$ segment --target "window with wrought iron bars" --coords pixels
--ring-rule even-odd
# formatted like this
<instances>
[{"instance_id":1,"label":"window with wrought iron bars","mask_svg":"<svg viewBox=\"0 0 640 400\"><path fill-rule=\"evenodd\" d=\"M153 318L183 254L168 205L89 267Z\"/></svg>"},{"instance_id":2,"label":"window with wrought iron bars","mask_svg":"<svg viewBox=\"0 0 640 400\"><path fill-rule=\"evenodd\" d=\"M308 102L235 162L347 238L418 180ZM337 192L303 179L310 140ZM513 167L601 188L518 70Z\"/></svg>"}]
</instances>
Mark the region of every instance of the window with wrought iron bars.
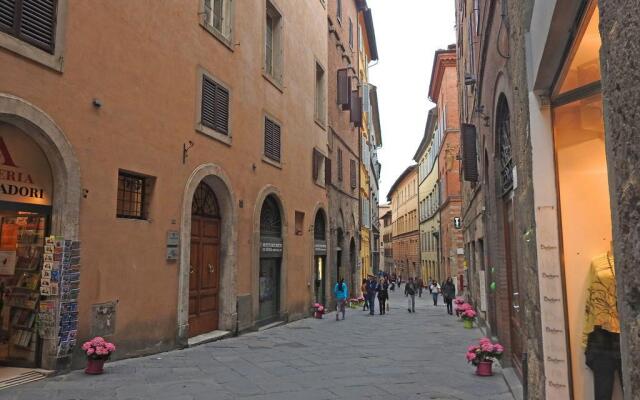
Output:
<instances>
[{"instance_id":1,"label":"window with wrought iron bars","mask_svg":"<svg viewBox=\"0 0 640 400\"><path fill-rule=\"evenodd\" d=\"M146 199L146 178L144 177L122 172L119 172L118 179L117 208L117 218L146 219L146 207L145 203Z\"/></svg>"}]
</instances>

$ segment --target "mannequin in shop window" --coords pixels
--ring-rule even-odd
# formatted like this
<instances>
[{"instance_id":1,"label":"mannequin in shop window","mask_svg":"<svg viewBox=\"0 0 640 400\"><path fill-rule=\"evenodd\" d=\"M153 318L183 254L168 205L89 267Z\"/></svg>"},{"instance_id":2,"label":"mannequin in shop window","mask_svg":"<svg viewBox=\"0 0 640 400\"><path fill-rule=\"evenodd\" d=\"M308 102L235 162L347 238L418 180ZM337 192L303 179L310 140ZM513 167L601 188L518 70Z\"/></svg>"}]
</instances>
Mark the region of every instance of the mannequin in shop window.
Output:
<instances>
[{"instance_id":1,"label":"mannequin in shop window","mask_svg":"<svg viewBox=\"0 0 640 400\"><path fill-rule=\"evenodd\" d=\"M583 335L583 344L586 348L586 363L593 372L594 376L594 390L595 400L612 400L615 373L617 372L622 383L621 369L620 338L619 340L620 326L617 308L617 298L614 261L611 251L592 259L585 313L585 325Z\"/></svg>"}]
</instances>

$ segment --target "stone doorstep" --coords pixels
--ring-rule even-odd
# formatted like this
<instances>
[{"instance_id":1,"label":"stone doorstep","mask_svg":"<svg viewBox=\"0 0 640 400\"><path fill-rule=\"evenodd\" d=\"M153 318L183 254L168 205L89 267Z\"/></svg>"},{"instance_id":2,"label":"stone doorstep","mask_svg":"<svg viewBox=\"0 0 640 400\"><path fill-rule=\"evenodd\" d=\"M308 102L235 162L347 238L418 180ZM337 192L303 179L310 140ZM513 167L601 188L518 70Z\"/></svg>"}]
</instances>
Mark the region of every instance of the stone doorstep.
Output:
<instances>
[{"instance_id":1,"label":"stone doorstep","mask_svg":"<svg viewBox=\"0 0 640 400\"><path fill-rule=\"evenodd\" d=\"M233 335L230 331L215 330L215 331L210 332L199 335L188 339L188 347L191 347L207 343L224 339Z\"/></svg>"},{"instance_id":2,"label":"stone doorstep","mask_svg":"<svg viewBox=\"0 0 640 400\"><path fill-rule=\"evenodd\" d=\"M275 321L275 322L262 326L258 328L258 331L262 331L277 327L285 324L285 321Z\"/></svg>"},{"instance_id":3,"label":"stone doorstep","mask_svg":"<svg viewBox=\"0 0 640 400\"><path fill-rule=\"evenodd\" d=\"M502 367L501 363L502 375L507 385L515 400L524 400L523 388L522 383L516 374L513 368L508 368ZM486 327L482 326L478 326L478 329L482 332L483 336L487 336ZM495 341L497 338L492 337L491 339Z\"/></svg>"}]
</instances>

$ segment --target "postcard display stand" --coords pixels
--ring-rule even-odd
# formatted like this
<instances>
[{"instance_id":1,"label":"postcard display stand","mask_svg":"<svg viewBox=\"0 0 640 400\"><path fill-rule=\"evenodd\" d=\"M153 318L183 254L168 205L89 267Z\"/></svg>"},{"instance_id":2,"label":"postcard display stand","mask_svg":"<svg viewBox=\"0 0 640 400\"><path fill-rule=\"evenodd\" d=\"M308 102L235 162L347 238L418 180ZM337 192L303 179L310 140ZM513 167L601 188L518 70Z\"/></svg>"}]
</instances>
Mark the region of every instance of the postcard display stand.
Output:
<instances>
[{"instance_id":1,"label":"postcard display stand","mask_svg":"<svg viewBox=\"0 0 640 400\"><path fill-rule=\"evenodd\" d=\"M40 287L40 294L48 299L40 301L39 314L39 328L41 337L45 339L57 339L56 358L64 358L70 356L76 344L76 340L78 321L78 308L77 301L79 290L80 262L80 247L78 241L67 240L59 236L51 236L46 238L45 243L44 257ZM55 322L59 320L59 326Z\"/></svg>"}]
</instances>

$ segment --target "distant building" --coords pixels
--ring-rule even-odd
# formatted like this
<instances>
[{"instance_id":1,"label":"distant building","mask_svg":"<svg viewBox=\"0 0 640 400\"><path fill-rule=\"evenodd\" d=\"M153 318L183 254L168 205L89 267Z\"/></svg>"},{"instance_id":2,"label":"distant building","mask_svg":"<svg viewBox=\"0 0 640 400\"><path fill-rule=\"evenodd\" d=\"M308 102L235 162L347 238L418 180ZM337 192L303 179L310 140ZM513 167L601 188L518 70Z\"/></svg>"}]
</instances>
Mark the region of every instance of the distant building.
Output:
<instances>
[{"instance_id":1,"label":"distant building","mask_svg":"<svg viewBox=\"0 0 640 400\"><path fill-rule=\"evenodd\" d=\"M418 209L417 182L417 165L411 165L398 177L392 186L387 196L387 200L391 202L392 223L393 227L392 234L393 259L394 263L394 272L404 279L411 277L416 277L420 270L419 237L417 207Z\"/></svg>"}]
</instances>

